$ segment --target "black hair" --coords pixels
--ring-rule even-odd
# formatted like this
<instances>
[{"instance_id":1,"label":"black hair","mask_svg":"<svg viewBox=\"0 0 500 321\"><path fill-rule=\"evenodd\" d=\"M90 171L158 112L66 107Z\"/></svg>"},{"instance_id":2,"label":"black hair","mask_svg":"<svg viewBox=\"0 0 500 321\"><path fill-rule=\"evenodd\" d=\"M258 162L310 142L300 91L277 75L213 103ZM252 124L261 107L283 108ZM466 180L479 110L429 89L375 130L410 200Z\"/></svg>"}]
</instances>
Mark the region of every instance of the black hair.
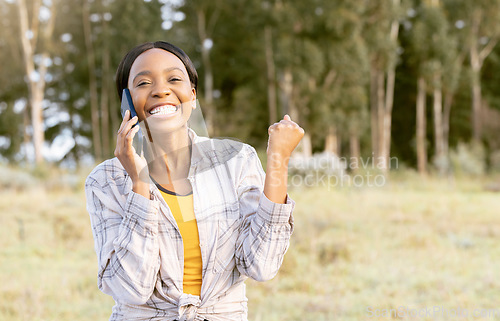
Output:
<instances>
[{"instance_id":1,"label":"black hair","mask_svg":"<svg viewBox=\"0 0 500 321\"><path fill-rule=\"evenodd\" d=\"M182 62L186 68L192 86L197 92L198 75L194 66L188 55L180 48L170 43L163 41L157 41L155 42L148 42L137 46L129 51L122 59L117 69L116 76L116 86L118 95L121 101L123 88L124 89L128 87L128 79L132 65L139 55L148 50L155 48L162 49L171 53L178 57Z\"/></svg>"}]
</instances>

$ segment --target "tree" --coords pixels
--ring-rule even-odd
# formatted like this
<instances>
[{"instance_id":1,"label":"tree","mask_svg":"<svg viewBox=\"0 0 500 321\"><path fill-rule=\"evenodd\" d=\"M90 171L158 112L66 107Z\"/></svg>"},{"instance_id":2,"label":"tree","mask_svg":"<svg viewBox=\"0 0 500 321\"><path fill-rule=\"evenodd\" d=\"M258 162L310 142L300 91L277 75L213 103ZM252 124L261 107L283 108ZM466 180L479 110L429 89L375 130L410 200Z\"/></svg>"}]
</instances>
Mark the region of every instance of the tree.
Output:
<instances>
[{"instance_id":1,"label":"tree","mask_svg":"<svg viewBox=\"0 0 500 321\"><path fill-rule=\"evenodd\" d=\"M198 41L198 47L201 52L201 59L203 66L203 95L199 95L204 107L204 116L207 129L209 134L216 134L216 129L215 122L216 106L214 102L214 75L212 65L211 51L217 43L214 38L216 31L216 26L220 19L222 13L227 5L223 2L219 0L213 1L197 0L187 1L180 9L185 15L191 26L187 28L191 32L195 31ZM195 26L195 30L192 29Z\"/></svg>"},{"instance_id":2,"label":"tree","mask_svg":"<svg viewBox=\"0 0 500 321\"><path fill-rule=\"evenodd\" d=\"M366 76L368 72L369 58L365 41L362 36L364 23L363 18L366 8L365 1L350 1L346 2L323 4L320 17L317 22L319 26L312 31L310 35L317 34L314 38L324 54L325 66L325 72L320 73L317 81L320 85L318 90L314 92L315 102L312 107L312 112L320 111L316 120L311 121L311 127L316 128L313 122L317 124L326 123L324 132L326 136L325 141L325 151L341 154L342 141L349 141L349 153L352 159L359 159L361 151L361 137L366 128L366 110L368 99L366 91ZM317 108L323 104L327 104L327 108Z\"/></svg>"},{"instance_id":3,"label":"tree","mask_svg":"<svg viewBox=\"0 0 500 321\"><path fill-rule=\"evenodd\" d=\"M448 154L449 146L449 122L452 103L465 53L458 50L458 42L455 34L450 27L445 8L439 0L421 2L416 9L417 13L413 20L411 49L413 53L412 61L416 64L419 71L417 85L418 94L417 99L417 155L419 172L425 174L427 165L426 126L426 113L425 109L427 93L432 95L432 105L434 144L434 153L433 162L441 174L447 173L449 166Z\"/></svg>"},{"instance_id":4,"label":"tree","mask_svg":"<svg viewBox=\"0 0 500 321\"><path fill-rule=\"evenodd\" d=\"M453 88L457 78L454 74L458 52L455 39L449 31L448 22L445 14L439 0L435 0L428 4L423 4L422 11L419 23L424 24L422 31L427 39L426 46L428 60L423 62L425 71L427 73L428 81L432 85L433 107L434 141L434 163L442 174L448 170L448 143L447 139L449 118ZM443 91L446 86L447 94L446 108L443 115Z\"/></svg>"},{"instance_id":5,"label":"tree","mask_svg":"<svg viewBox=\"0 0 500 321\"><path fill-rule=\"evenodd\" d=\"M43 161L43 156L42 152L44 141L43 114L43 108L42 104L45 92L47 69L49 64L50 54L50 42L54 28L57 4L54 0L50 7L48 17L44 17L47 21L40 21L41 11L41 0L34 0L30 3L32 8L28 8L25 0L18 0L17 3L19 16L20 32L20 36L29 92L29 105L31 109L32 139L35 155L35 163L40 165ZM38 57L39 63L34 62ZM31 17L28 13L31 12Z\"/></svg>"},{"instance_id":6,"label":"tree","mask_svg":"<svg viewBox=\"0 0 500 321\"><path fill-rule=\"evenodd\" d=\"M3 142L0 145L1 156L10 161L15 161L25 138L24 122L29 123L29 113L22 113L14 107L16 103L26 102L21 98L27 96L27 87L24 80L23 61L22 56L17 37L19 26L17 15L18 8L14 4L5 2L0 2L0 61L7 62L2 65L0 76L0 136Z\"/></svg>"},{"instance_id":7,"label":"tree","mask_svg":"<svg viewBox=\"0 0 500 321\"><path fill-rule=\"evenodd\" d=\"M454 19L454 23L460 26L461 30L461 43L468 52L469 64L471 71L471 119L472 137L473 141L478 142L482 139L481 108L483 102L481 84L481 74L486 58L490 55L500 39L500 26L498 22L500 18L500 0L482 0L470 2L467 1L443 0L447 10Z\"/></svg>"},{"instance_id":8,"label":"tree","mask_svg":"<svg viewBox=\"0 0 500 321\"><path fill-rule=\"evenodd\" d=\"M480 75L484 62L498 42L500 37L500 27L497 25L500 18L500 1L483 1L481 2L474 2L475 5L469 17L469 48L470 64L472 72L472 117L473 139L478 142L481 138L481 110L482 100Z\"/></svg>"},{"instance_id":9,"label":"tree","mask_svg":"<svg viewBox=\"0 0 500 321\"><path fill-rule=\"evenodd\" d=\"M93 45L91 24L90 17L90 2L86 1L82 1L82 22L83 26L85 43L85 52L88 60L89 78L90 107L91 113L92 132L94 151L94 155L98 160L102 160L102 143L101 128L99 120L100 118L100 112L98 104L98 95L96 71L97 71L96 64L95 50Z\"/></svg>"},{"instance_id":10,"label":"tree","mask_svg":"<svg viewBox=\"0 0 500 321\"><path fill-rule=\"evenodd\" d=\"M86 63L88 87L88 102L90 106L90 116L92 127L91 133L95 158L99 160L111 156L114 148L111 144L120 121L119 116L118 97L114 94L115 90L113 80L115 71L121 58L127 51L143 42L159 40L163 38L161 11L161 5L158 1L146 2L139 0L128 1L124 3L117 1L106 1L101 0L92 2L86 1L81 2L81 25L84 41L82 50L85 54L85 58L82 63ZM149 17L146 19L137 19L137 17Z\"/></svg>"},{"instance_id":11,"label":"tree","mask_svg":"<svg viewBox=\"0 0 500 321\"><path fill-rule=\"evenodd\" d=\"M392 114L394 93L395 72L397 61L397 54L399 27L399 21L402 16L402 6L399 0L381 1L370 2L366 14L365 39L367 39L371 54L370 61L370 98L371 120L371 135L374 158L381 169L385 172L389 167L389 163L391 135Z\"/></svg>"}]
</instances>

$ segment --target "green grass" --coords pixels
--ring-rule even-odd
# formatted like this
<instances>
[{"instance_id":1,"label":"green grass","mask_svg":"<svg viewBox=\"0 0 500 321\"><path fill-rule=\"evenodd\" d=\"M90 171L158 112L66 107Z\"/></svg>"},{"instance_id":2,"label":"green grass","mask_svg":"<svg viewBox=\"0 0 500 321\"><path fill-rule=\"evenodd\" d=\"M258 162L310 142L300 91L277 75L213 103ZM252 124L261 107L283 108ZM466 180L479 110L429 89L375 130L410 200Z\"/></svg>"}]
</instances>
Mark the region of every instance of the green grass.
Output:
<instances>
[{"instance_id":1,"label":"green grass","mask_svg":"<svg viewBox=\"0 0 500 321\"><path fill-rule=\"evenodd\" d=\"M500 320L500 277L500 233L499 222L500 194L483 190L486 179L422 179L412 173L397 174L382 187L370 188L340 187L295 187L290 189L291 196L297 202L294 214L295 228L290 247L279 275L269 282L260 283L249 280L247 284L250 321L299 320L392 320L390 316L370 318L366 308L376 311L405 307L410 309L439 307L443 313L421 318L404 317L408 320L456 320L448 314L457 309L499 309L497 316L469 317L462 320ZM114 300L98 291L96 277L97 267L88 215L85 208L85 197L82 189L5 188L0 191L0 320L107 320Z\"/></svg>"}]
</instances>

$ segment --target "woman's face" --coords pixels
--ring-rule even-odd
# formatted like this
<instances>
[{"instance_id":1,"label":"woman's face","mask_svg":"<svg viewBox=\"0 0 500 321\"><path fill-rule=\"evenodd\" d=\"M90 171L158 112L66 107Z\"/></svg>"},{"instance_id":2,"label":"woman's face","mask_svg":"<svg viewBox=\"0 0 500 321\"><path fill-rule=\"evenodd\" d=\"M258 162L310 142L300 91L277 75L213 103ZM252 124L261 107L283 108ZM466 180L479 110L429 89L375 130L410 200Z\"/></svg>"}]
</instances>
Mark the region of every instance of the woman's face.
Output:
<instances>
[{"instance_id":1,"label":"woman's face","mask_svg":"<svg viewBox=\"0 0 500 321\"><path fill-rule=\"evenodd\" d=\"M162 49L155 48L146 51L137 57L132 65L128 81L128 85L136 111L140 122L146 119L151 130L159 130L163 132L177 129L184 126L189 118L192 110L196 105L196 94L195 90L192 86L186 68L182 62L178 57L171 53Z\"/></svg>"}]
</instances>

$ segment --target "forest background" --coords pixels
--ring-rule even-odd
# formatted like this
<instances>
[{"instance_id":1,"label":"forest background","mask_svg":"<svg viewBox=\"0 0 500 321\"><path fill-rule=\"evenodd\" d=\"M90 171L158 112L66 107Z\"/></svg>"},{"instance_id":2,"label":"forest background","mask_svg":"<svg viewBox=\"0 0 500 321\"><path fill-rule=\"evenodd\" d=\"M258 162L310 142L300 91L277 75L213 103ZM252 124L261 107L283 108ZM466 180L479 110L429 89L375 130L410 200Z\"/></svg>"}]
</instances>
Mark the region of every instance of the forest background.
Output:
<instances>
[{"instance_id":1,"label":"forest background","mask_svg":"<svg viewBox=\"0 0 500 321\"><path fill-rule=\"evenodd\" d=\"M198 98L211 137L232 137L255 146L260 155L264 155L268 126L288 112L308 133L294 155L312 168L290 168L289 193L296 202L294 235L278 276L266 283L248 282L249 320L340 320L345 321L403 319L436 320L499 320L500 229L498 219L500 180L500 49L500 0L373 0L228 0L0 0L0 243L0 320L106 320L114 301L97 289L97 264L89 218L85 207L84 180L94 165L113 155L116 132L122 119L113 77L120 58L131 48L144 41L165 40L182 47L193 60L200 77ZM345 161L346 170L325 167L332 155ZM318 181L306 179L314 171Z\"/></svg>"},{"instance_id":2,"label":"forest background","mask_svg":"<svg viewBox=\"0 0 500 321\"><path fill-rule=\"evenodd\" d=\"M268 126L287 112L308 132L299 151L307 156L315 152L327 151L349 159L372 158L382 170L390 167L389 157L397 158L398 166L441 174L465 170L480 174L500 168L500 95L496 89L499 79L500 2L493 0L471 1L436 0L420 1L324 1L274 0L195 1L29 0L5 0L0 2L0 58L4 63L0 71L0 148L3 161L15 164L40 164L47 162L71 168L96 163L113 155L115 134L121 119L113 78L118 62L129 49L142 42L161 39L177 44L190 55L200 74L199 98L210 136L236 137L259 148L265 148Z\"/></svg>"}]
</instances>

